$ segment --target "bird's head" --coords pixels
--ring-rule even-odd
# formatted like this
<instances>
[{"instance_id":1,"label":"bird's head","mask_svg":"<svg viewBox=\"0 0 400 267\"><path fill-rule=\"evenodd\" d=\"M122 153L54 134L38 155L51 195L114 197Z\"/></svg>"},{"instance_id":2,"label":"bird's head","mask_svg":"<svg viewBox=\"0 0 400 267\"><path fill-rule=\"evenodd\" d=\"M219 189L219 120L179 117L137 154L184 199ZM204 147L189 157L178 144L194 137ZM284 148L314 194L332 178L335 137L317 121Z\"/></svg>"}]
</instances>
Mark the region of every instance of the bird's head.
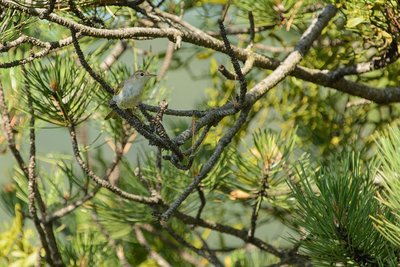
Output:
<instances>
[{"instance_id":1,"label":"bird's head","mask_svg":"<svg viewBox=\"0 0 400 267\"><path fill-rule=\"evenodd\" d=\"M154 74L152 74L147 71L141 70L137 70L133 75L134 79L138 81L140 81L144 83L148 81L151 78L157 76Z\"/></svg>"}]
</instances>

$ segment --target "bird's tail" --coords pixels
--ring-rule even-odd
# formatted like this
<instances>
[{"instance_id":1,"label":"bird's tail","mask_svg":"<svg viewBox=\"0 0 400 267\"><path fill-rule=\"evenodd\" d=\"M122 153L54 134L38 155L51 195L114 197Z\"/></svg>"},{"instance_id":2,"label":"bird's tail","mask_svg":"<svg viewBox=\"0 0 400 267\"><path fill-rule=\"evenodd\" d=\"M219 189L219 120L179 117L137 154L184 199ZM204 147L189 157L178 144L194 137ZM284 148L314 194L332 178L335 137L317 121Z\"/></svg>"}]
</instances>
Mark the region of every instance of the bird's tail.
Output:
<instances>
[{"instance_id":1,"label":"bird's tail","mask_svg":"<svg viewBox=\"0 0 400 267\"><path fill-rule=\"evenodd\" d=\"M112 110L105 118L105 120L112 119L110 118L115 118L117 114L116 112Z\"/></svg>"}]
</instances>

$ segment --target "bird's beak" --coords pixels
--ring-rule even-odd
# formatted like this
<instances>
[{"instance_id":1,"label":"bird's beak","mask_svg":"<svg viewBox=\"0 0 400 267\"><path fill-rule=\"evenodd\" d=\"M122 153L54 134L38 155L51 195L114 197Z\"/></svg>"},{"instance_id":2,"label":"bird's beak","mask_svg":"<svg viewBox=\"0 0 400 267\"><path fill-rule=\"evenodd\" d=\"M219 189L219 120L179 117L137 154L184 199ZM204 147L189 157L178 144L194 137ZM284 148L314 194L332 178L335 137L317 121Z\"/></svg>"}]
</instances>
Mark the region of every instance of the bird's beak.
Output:
<instances>
[{"instance_id":1,"label":"bird's beak","mask_svg":"<svg viewBox=\"0 0 400 267\"><path fill-rule=\"evenodd\" d=\"M154 77L158 75L149 73L146 75L153 77Z\"/></svg>"}]
</instances>

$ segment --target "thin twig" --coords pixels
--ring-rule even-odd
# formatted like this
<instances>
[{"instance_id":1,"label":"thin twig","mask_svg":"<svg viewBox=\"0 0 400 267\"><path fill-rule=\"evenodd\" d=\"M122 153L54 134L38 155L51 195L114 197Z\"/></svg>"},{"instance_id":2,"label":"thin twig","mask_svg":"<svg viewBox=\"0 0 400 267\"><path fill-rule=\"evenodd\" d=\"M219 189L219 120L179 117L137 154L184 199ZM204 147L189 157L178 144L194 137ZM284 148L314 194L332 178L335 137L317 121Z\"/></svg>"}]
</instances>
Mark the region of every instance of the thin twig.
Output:
<instances>
[{"instance_id":1,"label":"thin twig","mask_svg":"<svg viewBox=\"0 0 400 267\"><path fill-rule=\"evenodd\" d=\"M200 256L205 258L210 261L210 262L216 266L223 266L216 257L214 257L208 253L207 254L207 250L203 249L199 249L195 247L178 234L170 227L167 225L163 225L163 228L179 243L185 247L191 250Z\"/></svg>"},{"instance_id":2,"label":"thin twig","mask_svg":"<svg viewBox=\"0 0 400 267\"><path fill-rule=\"evenodd\" d=\"M254 238L255 234L258 216L261 205L264 199L267 195L266 191L269 187L268 179L269 177L269 167L268 165L268 169L264 170L261 179L261 184L259 189L257 193L257 197L256 201L253 206L253 209L251 217L251 226L249 232L249 238L252 239Z\"/></svg>"},{"instance_id":3,"label":"thin twig","mask_svg":"<svg viewBox=\"0 0 400 267\"><path fill-rule=\"evenodd\" d=\"M223 23L225 19L229 8L231 4L231 0L228 0L226 4L224 6L219 20L222 24Z\"/></svg>"},{"instance_id":4,"label":"thin twig","mask_svg":"<svg viewBox=\"0 0 400 267\"><path fill-rule=\"evenodd\" d=\"M117 243L107 230L100 222L100 221L96 212L96 208L94 205L93 211L91 214L94 221L99 228L101 232L106 238L111 247L116 251L116 254L122 267L131 267L125 256L124 250L122 246L118 245Z\"/></svg>"},{"instance_id":5,"label":"thin twig","mask_svg":"<svg viewBox=\"0 0 400 267\"><path fill-rule=\"evenodd\" d=\"M150 145L154 145L171 151L176 155L179 160L183 160L183 155L180 149L171 139L167 138L162 138L152 133L150 127L142 123L139 118L134 115L130 114L126 111L119 108L114 101L111 101L109 106L120 116L123 118L134 128L144 137L150 142Z\"/></svg>"},{"instance_id":6,"label":"thin twig","mask_svg":"<svg viewBox=\"0 0 400 267\"><path fill-rule=\"evenodd\" d=\"M213 125L207 124L203 130L201 134L197 140L194 143L191 147L191 148L184 152L185 155L189 155L192 157L194 157L195 153L206 137L212 126Z\"/></svg>"},{"instance_id":7,"label":"thin twig","mask_svg":"<svg viewBox=\"0 0 400 267\"><path fill-rule=\"evenodd\" d=\"M198 118L202 117L208 113L208 111L194 110L180 110L168 109L164 111L165 116L166 115L176 116L187 117L198 117ZM153 106L142 103L138 105L148 111L155 112L159 112L160 108L159 106Z\"/></svg>"},{"instance_id":8,"label":"thin twig","mask_svg":"<svg viewBox=\"0 0 400 267\"><path fill-rule=\"evenodd\" d=\"M134 173L134 175L138 178L140 183L150 192L153 193L151 192L155 191L152 185L144 175L143 176L141 165L138 157L137 162L137 168L135 168Z\"/></svg>"},{"instance_id":9,"label":"thin twig","mask_svg":"<svg viewBox=\"0 0 400 267\"><path fill-rule=\"evenodd\" d=\"M238 79L237 75L236 75L228 70L224 65L220 65L218 68L218 70L223 76L229 80L236 80Z\"/></svg>"},{"instance_id":10,"label":"thin twig","mask_svg":"<svg viewBox=\"0 0 400 267\"><path fill-rule=\"evenodd\" d=\"M196 219L200 219L201 215L202 212L206 204L206 199L203 191L201 187L201 185L199 185L196 190L197 190L199 197L200 201L200 205L197 212Z\"/></svg>"},{"instance_id":11,"label":"thin twig","mask_svg":"<svg viewBox=\"0 0 400 267\"><path fill-rule=\"evenodd\" d=\"M209 247L207 243L199 233L195 232L197 236L201 241L203 245L202 249L206 251L210 258L212 263L216 266L224 266L220 261L217 256L216 254L217 250L211 249Z\"/></svg>"},{"instance_id":12,"label":"thin twig","mask_svg":"<svg viewBox=\"0 0 400 267\"><path fill-rule=\"evenodd\" d=\"M104 22L100 19L97 17L87 18L83 12L79 10L77 6L76 5L74 0L68 0L68 5L70 9L75 15L77 17L81 20L84 25L91 26L95 26L94 22L96 22L103 26L104 26Z\"/></svg>"},{"instance_id":13,"label":"thin twig","mask_svg":"<svg viewBox=\"0 0 400 267\"><path fill-rule=\"evenodd\" d=\"M277 250L275 247L266 243L260 239L257 238L249 239L248 232L244 229L240 230L226 225L214 222L207 221L202 219L195 219L197 218L182 213L178 211L174 213L174 217L177 218L186 224L211 229L221 233L224 233L238 238L257 247L262 250L272 254L278 257L283 257L286 252Z\"/></svg>"},{"instance_id":14,"label":"thin twig","mask_svg":"<svg viewBox=\"0 0 400 267\"><path fill-rule=\"evenodd\" d=\"M159 198L141 196L126 192L119 188L111 184L107 181L102 179L95 174L87 165L81 157L76 136L75 126L72 124L69 128L70 136L75 158L83 171L97 184L107 189L121 197L126 199L131 200L142 203L155 204L159 202Z\"/></svg>"},{"instance_id":15,"label":"thin twig","mask_svg":"<svg viewBox=\"0 0 400 267\"><path fill-rule=\"evenodd\" d=\"M100 65L100 69L105 70L109 70L113 64L117 61L126 50L128 46L128 44L126 40L120 40L114 47L107 57L106 57Z\"/></svg>"},{"instance_id":16,"label":"thin twig","mask_svg":"<svg viewBox=\"0 0 400 267\"><path fill-rule=\"evenodd\" d=\"M30 121L29 125L30 129L29 139L30 145L29 159L28 172L28 201L29 213L33 221L38 232L42 247L46 250L46 260L49 264L56 265L56 259L53 259L52 255L53 255L51 246L50 245L44 229L42 225L38 216L36 207L35 203L35 199L39 196L37 188L37 178L35 173L36 163L36 151L35 128L34 130L35 124L34 110L32 104L32 99L31 94L29 89L27 89L28 93L28 103L30 114Z\"/></svg>"},{"instance_id":17,"label":"thin twig","mask_svg":"<svg viewBox=\"0 0 400 267\"><path fill-rule=\"evenodd\" d=\"M94 80L98 82L105 90L111 94L114 94L114 91L112 87L99 75L93 70L85 59L84 55L79 45L75 28L70 28L72 38L72 42L73 44L79 60L81 64L84 68Z\"/></svg>"},{"instance_id":18,"label":"thin twig","mask_svg":"<svg viewBox=\"0 0 400 267\"><path fill-rule=\"evenodd\" d=\"M3 88L0 83L0 110L2 114L2 122L6 136L7 142L10 149L20 168L23 172L25 177L28 179L28 183L31 181L30 185L32 193L34 188L32 182L33 179L29 179L34 173L31 167L31 172L26 165L19 151L16 146L15 141L15 137L10 122L10 118L5 101ZM62 260L57 247L51 225L46 224L42 225L36 215L33 222L37 221L36 222L37 229L42 243L42 245L46 252L46 261L50 264L57 266L63 266ZM46 212L46 208L40 194L35 191L34 196L38 204L42 216L44 219ZM35 207L31 207L32 211L34 211Z\"/></svg>"},{"instance_id":19,"label":"thin twig","mask_svg":"<svg viewBox=\"0 0 400 267\"><path fill-rule=\"evenodd\" d=\"M249 38L249 45L252 46L254 42L255 36L255 28L254 17L252 11L249 11L248 15L249 23L250 28L249 26L250 33Z\"/></svg>"},{"instance_id":20,"label":"thin twig","mask_svg":"<svg viewBox=\"0 0 400 267\"><path fill-rule=\"evenodd\" d=\"M92 191L88 192L81 198L63 207L47 216L46 221L46 222L50 222L56 220L65 216L80 207L95 196L101 187L100 185L96 185L94 189Z\"/></svg>"},{"instance_id":21,"label":"thin twig","mask_svg":"<svg viewBox=\"0 0 400 267\"><path fill-rule=\"evenodd\" d=\"M227 37L226 31L223 23L223 19L220 19L218 22L221 34L222 39L226 48L226 50L230 58L235 71L235 73L238 78L240 86L240 90L239 101L240 105L243 104L247 90L247 83L243 74L240 67L239 62L233 51L230 43ZM228 4L227 3L225 10L227 10L227 8Z\"/></svg>"},{"instance_id":22,"label":"thin twig","mask_svg":"<svg viewBox=\"0 0 400 267\"><path fill-rule=\"evenodd\" d=\"M7 106L5 100L3 87L2 86L0 82L0 109L2 116L2 123L4 130L5 136L10 150L17 162L20 168L23 172L26 177L29 177L29 174L28 169L19 151L16 146L14 133L13 132L10 121L10 117Z\"/></svg>"},{"instance_id":23,"label":"thin twig","mask_svg":"<svg viewBox=\"0 0 400 267\"><path fill-rule=\"evenodd\" d=\"M180 247L174 242L169 238L165 237L159 234L161 233L151 225L149 224L141 224L140 227L143 230L150 233L154 236L156 236L160 238L164 244L165 244L170 248L177 252L182 258L191 264L196 266L203 267L207 265L203 263L202 262L202 261L197 258L196 258L187 252L181 247Z\"/></svg>"},{"instance_id":24,"label":"thin twig","mask_svg":"<svg viewBox=\"0 0 400 267\"><path fill-rule=\"evenodd\" d=\"M165 0L161 0L156 6L158 9L165 1Z\"/></svg>"},{"instance_id":25,"label":"thin twig","mask_svg":"<svg viewBox=\"0 0 400 267\"><path fill-rule=\"evenodd\" d=\"M35 222L37 228L41 228L39 219L37 215L37 209L36 211L35 201L37 189L37 182L35 173L36 165L36 148L35 131L34 126L35 128L35 117L34 110L32 104L32 98L29 88L28 91L28 102L30 114L29 133L30 152L29 153L28 177L28 198L29 212L31 216Z\"/></svg>"},{"instance_id":26,"label":"thin twig","mask_svg":"<svg viewBox=\"0 0 400 267\"><path fill-rule=\"evenodd\" d=\"M162 153L162 149L160 148L158 148L156 159L156 168L157 172L156 177L156 183L155 190L156 190L158 194L160 194L162 187Z\"/></svg>"},{"instance_id":27,"label":"thin twig","mask_svg":"<svg viewBox=\"0 0 400 267\"><path fill-rule=\"evenodd\" d=\"M252 30L249 28L227 28L226 30L226 34L229 35L235 35L246 34L250 34ZM278 25L264 25L266 26L254 27L254 33L260 33L264 31L273 29ZM207 34L213 37L220 37L222 33L218 32L210 31L206 31Z\"/></svg>"},{"instance_id":28,"label":"thin twig","mask_svg":"<svg viewBox=\"0 0 400 267\"><path fill-rule=\"evenodd\" d=\"M351 66L349 66L337 69L331 72L331 79L336 80L341 78L347 75L356 75L364 73L383 68L397 61L400 56L400 54L398 50L398 46L396 40L393 40L389 48L385 53L385 54L378 58L374 58L374 59L368 62L361 63Z\"/></svg>"},{"instance_id":29,"label":"thin twig","mask_svg":"<svg viewBox=\"0 0 400 267\"><path fill-rule=\"evenodd\" d=\"M133 228L134 231L137 239L140 245L141 244L143 247L147 248L146 249L149 253L151 258L161 267L170 267L171 265L158 253L151 247L144 236L144 235L139 225L134 225Z\"/></svg>"},{"instance_id":30,"label":"thin twig","mask_svg":"<svg viewBox=\"0 0 400 267\"><path fill-rule=\"evenodd\" d=\"M170 41L169 40L168 44L163 62L163 63L157 76L157 80L160 81L164 77L168 70L172 60L174 51L174 43Z\"/></svg>"},{"instance_id":31,"label":"thin twig","mask_svg":"<svg viewBox=\"0 0 400 267\"><path fill-rule=\"evenodd\" d=\"M246 60L244 65L242 69L241 67L241 71L245 77L249 73L253 67L255 58L254 57L252 52L251 51L251 44L247 50L249 51L249 56ZM224 65L220 65L218 68L218 72L219 70L227 79L232 80L237 80L239 79L237 75L235 73L231 73L230 71L226 69Z\"/></svg>"}]
</instances>

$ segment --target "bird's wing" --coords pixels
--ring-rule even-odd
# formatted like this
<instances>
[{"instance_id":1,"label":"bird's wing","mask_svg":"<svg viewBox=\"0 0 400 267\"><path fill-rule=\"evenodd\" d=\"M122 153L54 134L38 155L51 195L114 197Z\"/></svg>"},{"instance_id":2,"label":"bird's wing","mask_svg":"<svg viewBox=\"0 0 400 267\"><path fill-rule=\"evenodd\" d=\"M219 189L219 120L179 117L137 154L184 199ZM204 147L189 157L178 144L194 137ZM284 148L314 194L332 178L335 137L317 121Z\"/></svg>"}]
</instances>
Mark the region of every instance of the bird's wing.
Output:
<instances>
[{"instance_id":1,"label":"bird's wing","mask_svg":"<svg viewBox=\"0 0 400 267\"><path fill-rule=\"evenodd\" d=\"M120 82L114 92L114 95L118 95L121 91L124 85L124 81L122 82Z\"/></svg>"},{"instance_id":2,"label":"bird's wing","mask_svg":"<svg viewBox=\"0 0 400 267\"><path fill-rule=\"evenodd\" d=\"M105 118L105 120L112 119L110 118L115 118L117 114L113 109Z\"/></svg>"}]
</instances>

